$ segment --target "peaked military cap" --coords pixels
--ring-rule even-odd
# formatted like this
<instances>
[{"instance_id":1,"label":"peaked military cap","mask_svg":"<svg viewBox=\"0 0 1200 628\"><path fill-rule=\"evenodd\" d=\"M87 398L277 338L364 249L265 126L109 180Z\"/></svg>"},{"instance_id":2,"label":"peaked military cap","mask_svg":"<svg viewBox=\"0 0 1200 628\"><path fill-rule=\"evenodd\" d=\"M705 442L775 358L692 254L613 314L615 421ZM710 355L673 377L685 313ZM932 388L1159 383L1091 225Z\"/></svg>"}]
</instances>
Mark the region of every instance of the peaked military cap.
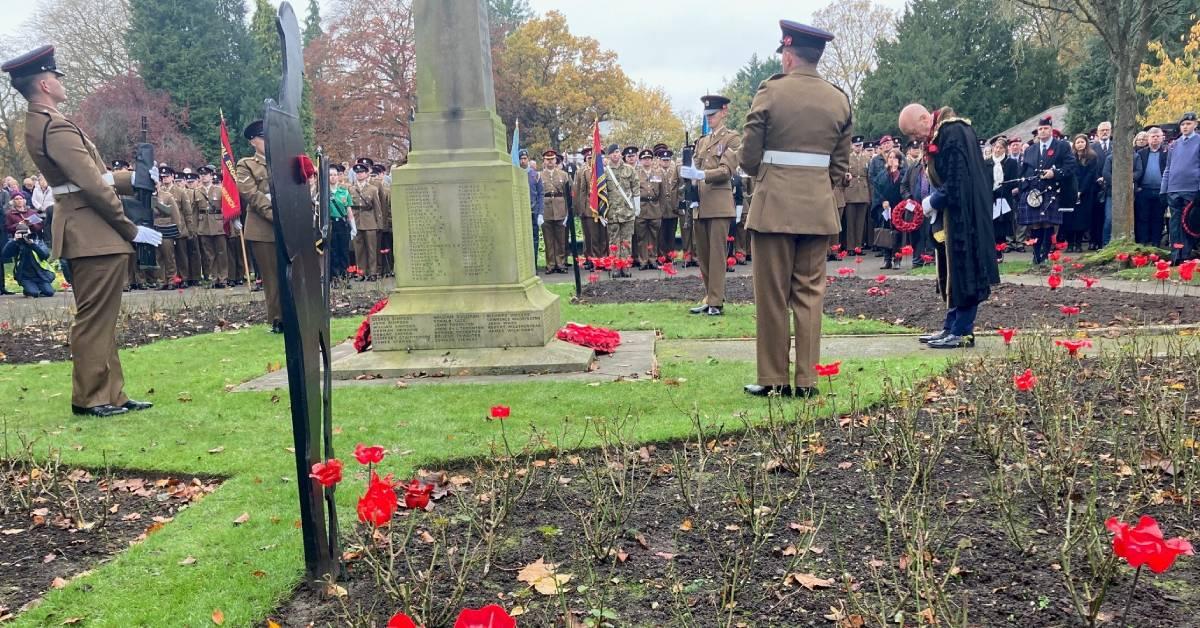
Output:
<instances>
[{"instance_id":1,"label":"peaked military cap","mask_svg":"<svg viewBox=\"0 0 1200 628\"><path fill-rule=\"evenodd\" d=\"M1008 139L1006 135L1001 134L994 136L987 141L988 144L995 144L997 141L1007 143Z\"/></svg>"},{"instance_id":2,"label":"peaked military cap","mask_svg":"<svg viewBox=\"0 0 1200 628\"><path fill-rule=\"evenodd\" d=\"M557 157L558 153L554 150L552 149L548 149L542 153L542 157Z\"/></svg>"},{"instance_id":3,"label":"peaked military cap","mask_svg":"<svg viewBox=\"0 0 1200 628\"><path fill-rule=\"evenodd\" d=\"M119 159L117 159L112 161L110 165L111 169L116 170L128 169L130 166L129 162Z\"/></svg>"},{"instance_id":4,"label":"peaked military cap","mask_svg":"<svg viewBox=\"0 0 1200 628\"><path fill-rule=\"evenodd\" d=\"M199 167L197 170L198 174L207 174L211 175L216 173L216 169L215 165L210 164Z\"/></svg>"},{"instance_id":5,"label":"peaked military cap","mask_svg":"<svg viewBox=\"0 0 1200 628\"><path fill-rule=\"evenodd\" d=\"M656 155L661 159L665 159L667 160L672 159L674 155L673 151L668 148L664 148L657 151Z\"/></svg>"},{"instance_id":6,"label":"peaked military cap","mask_svg":"<svg viewBox=\"0 0 1200 628\"><path fill-rule=\"evenodd\" d=\"M826 43L834 39L834 35L822 29L812 26L788 20L780 20L780 26L782 33L779 48L775 51L780 54L785 46L802 46L823 49Z\"/></svg>"},{"instance_id":7,"label":"peaked military cap","mask_svg":"<svg viewBox=\"0 0 1200 628\"><path fill-rule=\"evenodd\" d=\"M383 164L377 163L372 165L370 169L373 174L384 174L388 168Z\"/></svg>"},{"instance_id":8,"label":"peaked military cap","mask_svg":"<svg viewBox=\"0 0 1200 628\"><path fill-rule=\"evenodd\" d=\"M906 145L906 149L919 148L921 147L921 143L916 140L910 140ZM981 140L981 145L983 143Z\"/></svg>"},{"instance_id":9,"label":"peaked military cap","mask_svg":"<svg viewBox=\"0 0 1200 628\"><path fill-rule=\"evenodd\" d=\"M710 115L718 111L725 106L729 104L730 100L729 98L719 95L707 95L700 98L704 106L704 115Z\"/></svg>"},{"instance_id":10,"label":"peaked military cap","mask_svg":"<svg viewBox=\"0 0 1200 628\"><path fill-rule=\"evenodd\" d=\"M160 176L168 175L174 177L176 172L173 168L168 165L160 165L158 169Z\"/></svg>"},{"instance_id":11,"label":"peaked military cap","mask_svg":"<svg viewBox=\"0 0 1200 628\"><path fill-rule=\"evenodd\" d=\"M657 152L669 149L668 145L664 143L658 143L653 146L653 151Z\"/></svg>"},{"instance_id":12,"label":"peaked military cap","mask_svg":"<svg viewBox=\"0 0 1200 628\"><path fill-rule=\"evenodd\" d=\"M1179 122L1181 123L1185 121L1193 121L1193 122L1197 121L1197 114L1194 112L1188 112L1184 113Z\"/></svg>"},{"instance_id":13,"label":"peaked military cap","mask_svg":"<svg viewBox=\"0 0 1200 628\"><path fill-rule=\"evenodd\" d=\"M864 142L864 136L860 135L856 135L851 138L852 144L863 144Z\"/></svg>"},{"instance_id":14,"label":"peaked military cap","mask_svg":"<svg viewBox=\"0 0 1200 628\"><path fill-rule=\"evenodd\" d=\"M366 165L362 163L356 163L351 169L356 173L364 173L369 172L370 168Z\"/></svg>"},{"instance_id":15,"label":"peaked military cap","mask_svg":"<svg viewBox=\"0 0 1200 628\"><path fill-rule=\"evenodd\" d=\"M585 157L589 156L593 153L593 149L589 147L586 147L580 150L580 154Z\"/></svg>"},{"instance_id":16,"label":"peaked military cap","mask_svg":"<svg viewBox=\"0 0 1200 628\"><path fill-rule=\"evenodd\" d=\"M192 172L185 173L184 178L189 181L199 181L199 174Z\"/></svg>"},{"instance_id":17,"label":"peaked military cap","mask_svg":"<svg viewBox=\"0 0 1200 628\"><path fill-rule=\"evenodd\" d=\"M625 156L636 155L639 151L638 147L634 146L626 146L622 151L622 155Z\"/></svg>"},{"instance_id":18,"label":"peaked military cap","mask_svg":"<svg viewBox=\"0 0 1200 628\"><path fill-rule=\"evenodd\" d=\"M654 157L654 153L648 149L643 149L639 154L639 159L646 159Z\"/></svg>"},{"instance_id":19,"label":"peaked military cap","mask_svg":"<svg viewBox=\"0 0 1200 628\"><path fill-rule=\"evenodd\" d=\"M365 157L361 157L355 161L356 165L363 165L369 168L373 166L375 162L371 158Z\"/></svg>"},{"instance_id":20,"label":"peaked military cap","mask_svg":"<svg viewBox=\"0 0 1200 628\"><path fill-rule=\"evenodd\" d=\"M45 45L5 62L0 68L4 72L9 73L12 79L34 75L44 72L52 72L58 76L65 76L65 74L57 69L54 54L56 49L51 45Z\"/></svg>"},{"instance_id":21,"label":"peaked military cap","mask_svg":"<svg viewBox=\"0 0 1200 628\"><path fill-rule=\"evenodd\" d=\"M879 143L872 141L869 142L865 142L863 146L865 147L863 148L877 148Z\"/></svg>"},{"instance_id":22,"label":"peaked military cap","mask_svg":"<svg viewBox=\"0 0 1200 628\"><path fill-rule=\"evenodd\" d=\"M346 169L346 165L339 163L335 163L329 168L339 173L345 173Z\"/></svg>"},{"instance_id":23,"label":"peaked military cap","mask_svg":"<svg viewBox=\"0 0 1200 628\"><path fill-rule=\"evenodd\" d=\"M264 136L264 131L263 120L259 119L252 122L245 127L243 134L244 138L248 140Z\"/></svg>"}]
</instances>

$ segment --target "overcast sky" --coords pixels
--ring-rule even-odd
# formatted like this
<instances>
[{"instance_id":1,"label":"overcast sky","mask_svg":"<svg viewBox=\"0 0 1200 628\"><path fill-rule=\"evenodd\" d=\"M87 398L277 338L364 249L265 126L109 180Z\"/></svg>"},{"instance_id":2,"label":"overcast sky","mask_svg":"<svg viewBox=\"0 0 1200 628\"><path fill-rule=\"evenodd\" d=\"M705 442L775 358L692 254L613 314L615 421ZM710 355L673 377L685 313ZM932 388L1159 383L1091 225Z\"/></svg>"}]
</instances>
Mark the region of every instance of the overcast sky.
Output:
<instances>
[{"instance_id":1,"label":"overcast sky","mask_svg":"<svg viewBox=\"0 0 1200 628\"><path fill-rule=\"evenodd\" d=\"M593 37L604 47L617 53L621 65L632 80L664 88L678 112L699 112L699 96L716 90L756 53L763 57L773 54L780 36L777 22L781 19L809 22L814 11L834 0L746 0L739 2L724 0L690 0L683 2L658 0L530 0L531 7L539 14L555 9L565 15L572 33ZM38 1L0 0L5 6L0 35L19 38ZM874 0L899 11L904 6L904 0ZM326 15L335 0L319 0ZM298 0L292 3L302 14L306 1Z\"/></svg>"}]
</instances>

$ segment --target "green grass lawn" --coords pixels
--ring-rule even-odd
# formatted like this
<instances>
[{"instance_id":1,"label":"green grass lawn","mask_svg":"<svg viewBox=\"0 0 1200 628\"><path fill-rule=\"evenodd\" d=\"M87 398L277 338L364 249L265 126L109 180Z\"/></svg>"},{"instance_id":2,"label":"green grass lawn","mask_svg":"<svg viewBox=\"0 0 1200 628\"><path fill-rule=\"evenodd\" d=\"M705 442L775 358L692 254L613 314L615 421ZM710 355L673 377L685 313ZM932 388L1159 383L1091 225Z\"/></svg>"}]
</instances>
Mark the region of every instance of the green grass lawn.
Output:
<instances>
[{"instance_id":1,"label":"green grass lawn","mask_svg":"<svg viewBox=\"0 0 1200 628\"><path fill-rule=\"evenodd\" d=\"M226 393L226 387L265 374L270 363L283 361L282 340L259 327L162 342L121 352L130 395L156 402L155 409L106 420L82 419L69 415L70 364L0 366L0 397L6 400L2 412L10 439L17 432L41 438L41 451L54 446L69 465L103 466L225 476L229 479L214 493L182 513L159 532L61 590L50 591L41 605L9 623L13 626L58 626L67 618L82 617L87 626L207 626L214 609L222 609L227 626L244 626L262 620L278 602L288 597L302 574L297 492L287 396L270 393ZM643 440L671 439L688 433L688 411L695 407L712 423L740 424L734 413L765 408L765 402L742 394L739 388L754 377L753 362L690 363L664 359L660 368L665 380L595 384L542 382L342 389L334 394L335 447L350 472L338 494L343 525L353 524L361 479L350 454L356 442L380 443L394 453L383 466L403 477L419 466L435 467L450 459L486 455L499 426L483 419L490 405L511 405L510 438L535 426L542 430L579 429L585 416L635 416L636 436ZM846 360L834 385L843 392L854 386L865 404L876 398L883 378L920 378L945 367L945 357L916 360ZM658 315L637 305L618 320L653 320ZM357 320L334 321L334 338L351 335ZM724 321L750 320L750 309ZM251 519L241 526L232 522L245 511ZM565 310L588 313L596 323L600 310ZM192 565L179 565L188 555L197 559Z\"/></svg>"},{"instance_id":2,"label":"green grass lawn","mask_svg":"<svg viewBox=\"0 0 1200 628\"><path fill-rule=\"evenodd\" d=\"M726 304L723 316L715 317L689 314L687 310L695 303L671 302L587 304L570 303L574 288L572 284L548 284L548 289L562 297L562 318L564 322L570 321L629 331L660 330L664 338L673 339L730 338L747 338L756 336L755 306L751 304ZM823 316L822 335L849 335L911 333L916 330L871 319L844 318Z\"/></svg>"}]
</instances>

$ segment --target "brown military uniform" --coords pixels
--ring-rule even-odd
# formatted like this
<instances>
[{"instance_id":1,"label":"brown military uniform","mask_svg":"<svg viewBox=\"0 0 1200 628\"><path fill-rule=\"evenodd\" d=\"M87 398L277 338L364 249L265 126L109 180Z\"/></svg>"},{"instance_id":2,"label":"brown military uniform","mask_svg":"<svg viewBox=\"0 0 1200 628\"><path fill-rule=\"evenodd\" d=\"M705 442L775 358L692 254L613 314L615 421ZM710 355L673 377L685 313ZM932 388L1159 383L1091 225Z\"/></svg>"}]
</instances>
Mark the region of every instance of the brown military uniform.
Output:
<instances>
[{"instance_id":1,"label":"brown military uniform","mask_svg":"<svg viewBox=\"0 0 1200 628\"><path fill-rule=\"evenodd\" d=\"M697 141L693 167L704 171L706 179L698 182L699 194L699 207L695 210L694 232L695 244L705 291L704 303L711 307L724 307L727 242L736 213L733 196L732 179L736 174L738 160L737 153L742 140L737 132L722 126Z\"/></svg>"},{"instance_id":2,"label":"brown military uniform","mask_svg":"<svg viewBox=\"0 0 1200 628\"><path fill-rule=\"evenodd\" d=\"M258 267L265 297L268 323L274 324L283 320L280 296L280 281L273 223L273 210L270 197L269 177L265 155L256 153L253 157L243 158L237 162L234 173L241 203L246 215L244 234Z\"/></svg>"},{"instance_id":3,"label":"brown military uniform","mask_svg":"<svg viewBox=\"0 0 1200 628\"><path fill-rule=\"evenodd\" d=\"M379 244L381 273L385 276L394 276L394 257L393 220L390 197L390 188L385 178L381 176L374 182L380 196L380 240Z\"/></svg>"},{"instance_id":4,"label":"brown military uniform","mask_svg":"<svg viewBox=\"0 0 1200 628\"><path fill-rule=\"evenodd\" d=\"M570 176L559 167L543 170L538 174L543 184L544 203L542 232L545 244L546 272L565 271L566 263L567 228L565 222L568 217L568 197L571 193Z\"/></svg>"},{"instance_id":5,"label":"brown military uniform","mask_svg":"<svg viewBox=\"0 0 1200 628\"><path fill-rule=\"evenodd\" d=\"M662 220L663 178L661 171L655 166L647 168L638 168L640 205L640 211L635 221L635 245L634 250L636 263L642 267L654 267L659 254L660 238Z\"/></svg>"},{"instance_id":6,"label":"brown military uniform","mask_svg":"<svg viewBox=\"0 0 1200 628\"><path fill-rule=\"evenodd\" d=\"M823 297L826 284L825 258L829 237L841 231L833 185L842 182L848 169L852 120L850 102L844 93L811 70L800 69L773 77L762 83L748 112L739 164L755 181L748 226L753 233L752 246L755 268L753 279L757 318L757 354L758 384L765 386L789 385L789 306L795 319L796 387L814 387L817 383L814 365L819 361Z\"/></svg>"},{"instance_id":7,"label":"brown military uniform","mask_svg":"<svg viewBox=\"0 0 1200 628\"><path fill-rule=\"evenodd\" d=\"M194 192L194 207L197 213L196 234L201 250L202 263L207 270L207 275L214 285L227 283L230 279L224 223L222 216L222 188L216 184L210 184L207 189L202 186Z\"/></svg>"},{"instance_id":8,"label":"brown military uniform","mask_svg":"<svg viewBox=\"0 0 1200 628\"><path fill-rule=\"evenodd\" d=\"M72 405L85 408L107 405L121 406L129 400L124 391L123 373L117 351L116 328L126 270L137 228L124 214L122 204L112 186L104 179L107 169L95 146L78 127L54 108L30 103L25 121L25 144L32 161L52 187L71 186L71 192L55 190L55 218L52 225L53 256L70 260L76 312L69 336L72 358ZM115 184L122 194L133 195L132 187L128 185L130 173L117 173Z\"/></svg>"},{"instance_id":9,"label":"brown military uniform","mask_svg":"<svg viewBox=\"0 0 1200 628\"><path fill-rule=\"evenodd\" d=\"M864 247L867 243L867 218L871 204L871 189L869 184L868 167L871 158L864 150L857 153L851 153L849 160L849 181L845 184L844 195L846 204L843 219L844 226L842 243L845 248L852 251L857 247Z\"/></svg>"},{"instance_id":10,"label":"brown military uniform","mask_svg":"<svg viewBox=\"0 0 1200 628\"><path fill-rule=\"evenodd\" d=\"M672 161L664 166L660 160L658 167L662 178L662 197L660 201L662 218L659 247L659 255L668 256L676 250L676 235L678 227L680 214L678 208L680 196L680 188L679 165Z\"/></svg>"},{"instance_id":11,"label":"brown military uniform","mask_svg":"<svg viewBox=\"0 0 1200 628\"><path fill-rule=\"evenodd\" d=\"M382 220L381 202L378 189L374 184L354 182L349 187L357 235L353 241L356 265L367 278L373 280L377 278L380 271L379 258L379 230Z\"/></svg>"},{"instance_id":12,"label":"brown military uniform","mask_svg":"<svg viewBox=\"0 0 1200 628\"><path fill-rule=\"evenodd\" d=\"M181 187L181 194L180 209L186 228L186 235L181 235L179 246L181 250L181 256L179 262L181 276L189 283L199 282L203 277L203 270L200 258L200 249L199 240L196 234L198 214L198 209L200 201L197 194L198 190L192 187L190 183L184 183Z\"/></svg>"},{"instance_id":13,"label":"brown military uniform","mask_svg":"<svg viewBox=\"0 0 1200 628\"><path fill-rule=\"evenodd\" d=\"M179 196L186 192L178 185L164 186L158 189L158 202L170 212L156 213L154 219L154 227L163 235L163 241L156 251L156 260L159 267L158 283L165 288L172 287L184 279L180 271L181 257L185 260L181 263L186 264L186 253L181 240L187 228L180 207Z\"/></svg>"}]
</instances>

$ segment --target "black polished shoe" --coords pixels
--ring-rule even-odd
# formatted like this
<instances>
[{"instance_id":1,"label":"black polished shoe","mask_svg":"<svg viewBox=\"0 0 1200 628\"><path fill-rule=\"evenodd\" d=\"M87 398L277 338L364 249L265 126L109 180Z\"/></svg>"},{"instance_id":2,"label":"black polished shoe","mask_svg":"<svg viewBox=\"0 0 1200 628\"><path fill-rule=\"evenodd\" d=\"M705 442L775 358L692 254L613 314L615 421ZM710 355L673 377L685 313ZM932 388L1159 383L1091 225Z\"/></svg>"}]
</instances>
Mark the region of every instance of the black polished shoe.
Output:
<instances>
[{"instance_id":1,"label":"black polished shoe","mask_svg":"<svg viewBox=\"0 0 1200 628\"><path fill-rule=\"evenodd\" d=\"M688 310L690 314L702 314L706 313L709 307L706 303L693 307Z\"/></svg>"},{"instance_id":2,"label":"black polished shoe","mask_svg":"<svg viewBox=\"0 0 1200 628\"><path fill-rule=\"evenodd\" d=\"M275 334L279 334L283 333L283 326L281 321L275 321L271 327L270 332Z\"/></svg>"},{"instance_id":3,"label":"black polished shoe","mask_svg":"<svg viewBox=\"0 0 1200 628\"><path fill-rule=\"evenodd\" d=\"M798 387L793 390L793 396L799 398L809 398L817 396L821 393L817 387Z\"/></svg>"},{"instance_id":4,"label":"black polished shoe","mask_svg":"<svg viewBox=\"0 0 1200 628\"><path fill-rule=\"evenodd\" d=\"M91 407L84 407L72 405L72 410L73 414L78 415L92 416L100 418L105 418L127 413L129 410L125 408L108 404Z\"/></svg>"},{"instance_id":5,"label":"black polished shoe","mask_svg":"<svg viewBox=\"0 0 1200 628\"><path fill-rule=\"evenodd\" d=\"M723 307L719 306L710 306L705 310L704 314L710 316L719 316L723 315Z\"/></svg>"},{"instance_id":6,"label":"black polished shoe","mask_svg":"<svg viewBox=\"0 0 1200 628\"><path fill-rule=\"evenodd\" d=\"M935 340L937 340L949 334L948 330L943 330L938 332L931 334L922 335L918 337L918 341L923 344L926 344Z\"/></svg>"},{"instance_id":7,"label":"black polished shoe","mask_svg":"<svg viewBox=\"0 0 1200 628\"><path fill-rule=\"evenodd\" d=\"M928 347L938 349L950 349L968 347L974 347L975 342L973 335L961 336L947 333L944 337L928 342Z\"/></svg>"},{"instance_id":8,"label":"black polished shoe","mask_svg":"<svg viewBox=\"0 0 1200 628\"><path fill-rule=\"evenodd\" d=\"M121 407L129 411L140 411L149 409L153 407L153 402L141 401L128 399Z\"/></svg>"},{"instance_id":9,"label":"black polished shoe","mask_svg":"<svg viewBox=\"0 0 1200 628\"><path fill-rule=\"evenodd\" d=\"M786 385L780 386L766 386L755 384L744 385L744 392L751 395L763 397L768 396L773 394L779 396L792 396L792 391L791 387Z\"/></svg>"}]
</instances>

